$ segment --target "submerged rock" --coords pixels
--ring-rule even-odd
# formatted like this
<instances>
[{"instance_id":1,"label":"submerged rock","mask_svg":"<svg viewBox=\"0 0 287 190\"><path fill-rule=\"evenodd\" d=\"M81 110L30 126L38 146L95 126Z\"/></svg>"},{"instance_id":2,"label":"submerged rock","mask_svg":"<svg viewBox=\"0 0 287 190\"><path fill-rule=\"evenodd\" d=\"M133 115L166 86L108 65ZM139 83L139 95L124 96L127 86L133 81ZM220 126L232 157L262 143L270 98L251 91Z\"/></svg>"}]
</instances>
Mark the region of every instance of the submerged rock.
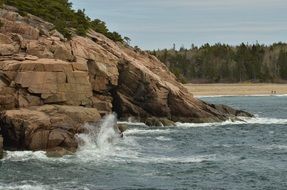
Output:
<instances>
[{"instance_id":1,"label":"submerged rock","mask_svg":"<svg viewBox=\"0 0 287 190\"><path fill-rule=\"evenodd\" d=\"M161 118L152 117L148 118L142 121L148 126L158 127L165 126L175 126L175 123L172 121L166 118Z\"/></svg>"},{"instance_id":2,"label":"submerged rock","mask_svg":"<svg viewBox=\"0 0 287 190\"><path fill-rule=\"evenodd\" d=\"M60 147L56 147L52 149L48 149L46 152L47 157L62 157L66 155L71 155L76 151L70 151L64 148Z\"/></svg>"},{"instance_id":3,"label":"submerged rock","mask_svg":"<svg viewBox=\"0 0 287 190\"><path fill-rule=\"evenodd\" d=\"M125 132L128 128L128 126L123 124L118 124L117 126L118 130L122 133Z\"/></svg>"}]
</instances>

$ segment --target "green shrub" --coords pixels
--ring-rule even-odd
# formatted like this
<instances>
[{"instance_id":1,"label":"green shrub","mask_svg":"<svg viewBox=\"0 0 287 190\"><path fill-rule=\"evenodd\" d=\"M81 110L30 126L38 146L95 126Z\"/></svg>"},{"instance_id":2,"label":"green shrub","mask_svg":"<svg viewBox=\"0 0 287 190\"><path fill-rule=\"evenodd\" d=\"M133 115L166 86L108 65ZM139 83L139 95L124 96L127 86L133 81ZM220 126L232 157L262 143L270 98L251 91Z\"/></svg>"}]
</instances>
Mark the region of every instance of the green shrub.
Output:
<instances>
[{"instance_id":1,"label":"green shrub","mask_svg":"<svg viewBox=\"0 0 287 190\"><path fill-rule=\"evenodd\" d=\"M123 42L122 36L115 32L110 32L107 28L105 22L101 21L98 19L92 21L86 14L84 10L78 10L76 11L72 9L72 3L69 2L69 0L5 0L5 4L13 6L18 8L21 15L28 13L32 14L54 24L56 29L64 35L65 37L70 38L71 36L71 29L75 29L76 34L83 36L85 36L87 32L90 28L98 32L103 34L114 41L118 41ZM0 5L3 4L3 0L0 0Z\"/></svg>"}]
</instances>

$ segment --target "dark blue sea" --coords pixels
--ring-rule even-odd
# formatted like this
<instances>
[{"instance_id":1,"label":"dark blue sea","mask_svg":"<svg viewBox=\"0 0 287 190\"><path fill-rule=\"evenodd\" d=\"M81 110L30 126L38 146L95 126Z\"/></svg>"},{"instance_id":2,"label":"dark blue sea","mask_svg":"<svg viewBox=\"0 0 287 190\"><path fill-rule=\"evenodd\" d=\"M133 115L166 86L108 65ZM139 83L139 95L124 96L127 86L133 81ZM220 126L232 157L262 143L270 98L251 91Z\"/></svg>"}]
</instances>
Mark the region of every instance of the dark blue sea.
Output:
<instances>
[{"instance_id":1,"label":"dark blue sea","mask_svg":"<svg viewBox=\"0 0 287 190\"><path fill-rule=\"evenodd\" d=\"M92 133L77 136L83 143L76 154L59 158L48 158L44 152L6 152L6 156L0 163L0 189L6 190L15 189L39 190L46 189L68 190L73 189L92 190L96 189L103 190L155 189L170 190L174 189L219 190L287 190L287 96L274 96L264 97L256 96L252 97L202 97L201 99L213 103L222 103L254 113L256 117L245 121L201 124L179 123L174 127L147 128L140 123L130 123L123 139L111 138L114 134L113 130L109 127L115 120L113 115L106 117L101 124L101 132L96 134L92 132L95 126L87 125Z\"/></svg>"}]
</instances>

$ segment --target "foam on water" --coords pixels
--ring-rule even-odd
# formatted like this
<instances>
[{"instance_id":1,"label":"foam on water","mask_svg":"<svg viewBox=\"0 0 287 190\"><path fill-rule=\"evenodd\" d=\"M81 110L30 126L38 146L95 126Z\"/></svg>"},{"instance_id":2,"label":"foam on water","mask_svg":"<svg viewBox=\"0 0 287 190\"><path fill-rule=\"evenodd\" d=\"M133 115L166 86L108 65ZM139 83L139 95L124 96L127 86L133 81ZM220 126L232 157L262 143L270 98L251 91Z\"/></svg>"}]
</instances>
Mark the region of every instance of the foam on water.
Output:
<instances>
[{"instance_id":1,"label":"foam on water","mask_svg":"<svg viewBox=\"0 0 287 190\"><path fill-rule=\"evenodd\" d=\"M287 145L281 145L271 144L273 145L258 146L252 146L255 148L263 150L287 150Z\"/></svg>"},{"instance_id":2,"label":"foam on water","mask_svg":"<svg viewBox=\"0 0 287 190\"><path fill-rule=\"evenodd\" d=\"M253 95L214 95L198 96L194 96L197 98L213 98L228 97L274 97L272 96L277 97L286 97L287 95L287 94L255 94Z\"/></svg>"},{"instance_id":3,"label":"foam on water","mask_svg":"<svg viewBox=\"0 0 287 190\"><path fill-rule=\"evenodd\" d=\"M50 188L48 186L40 185L33 185L26 184L22 185L0 185L0 190L47 190L52 188ZM57 189L55 188L53 188L55 190Z\"/></svg>"},{"instance_id":4,"label":"foam on water","mask_svg":"<svg viewBox=\"0 0 287 190\"><path fill-rule=\"evenodd\" d=\"M259 117L253 117L255 118L250 118L246 119L246 122L249 124L259 124L266 125L273 124L282 125L287 124L287 119L277 118L269 118L265 117L267 118Z\"/></svg>"},{"instance_id":5,"label":"foam on water","mask_svg":"<svg viewBox=\"0 0 287 190\"><path fill-rule=\"evenodd\" d=\"M258 102L253 100L246 104L260 115L254 118L241 118L245 121L228 121L217 123L194 124L190 123L179 123L174 127L148 127L141 123L123 122L117 122L115 115L109 115L97 124L85 126L88 132L77 136L80 144L79 149L76 154L59 158L47 158L44 152L6 152L6 157L1 162L0 189L49 189L137 189L145 187L151 189L188 189L192 187L200 189L207 189L211 187L218 189L226 189L239 188L249 190L251 185L256 185L257 189L267 189L271 187L275 189L284 189L286 178L286 160L287 146L286 141L287 119L285 113L286 101L273 101L277 98L271 98L270 102L266 102L265 98L258 98ZM112 127L117 123L130 125L124 134L124 138L117 138L117 131ZM274 105L266 108L262 108L265 102ZM263 115L273 117L273 118L262 117ZM203 182L204 177L208 179Z\"/></svg>"},{"instance_id":6,"label":"foam on water","mask_svg":"<svg viewBox=\"0 0 287 190\"><path fill-rule=\"evenodd\" d=\"M112 161L116 161L116 159L122 159L132 157L136 157L137 153L134 149L138 149L138 145L132 137L125 137L124 139L120 138L119 132L115 130L118 129L114 127L117 123L116 114L110 114L103 118L99 124L95 125L89 125L87 124L84 126L87 132L86 133L78 134L76 137L79 143L79 148L75 155L71 155L60 158L51 158L47 157L44 151L7 151L5 157L2 161L16 161L39 160L46 162L63 162L67 163L74 162L97 162Z\"/></svg>"},{"instance_id":7,"label":"foam on water","mask_svg":"<svg viewBox=\"0 0 287 190\"><path fill-rule=\"evenodd\" d=\"M5 158L4 156L3 161L8 161L6 160L13 161L21 161L34 160L46 160L49 158L45 155L47 154L43 151L35 151L37 152L29 151L6 151Z\"/></svg>"},{"instance_id":8,"label":"foam on water","mask_svg":"<svg viewBox=\"0 0 287 190\"><path fill-rule=\"evenodd\" d=\"M131 126L146 126L145 123L139 122L125 121L118 121L117 124L123 124Z\"/></svg>"},{"instance_id":9,"label":"foam on water","mask_svg":"<svg viewBox=\"0 0 287 190\"><path fill-rule=\"evenodd\" d=\"M44 185L36 181L30 180L25 180L23 181L16 181L13 183L8 184L4 184L0 183L0 190L46 190L50 189L57 190L57 188L55 187L51 188L50 186Z\"/></svg>"},{"instance_id":10,"label":"foam on water","mask_svg":"<svg viewBox=\"0 0 287 190\"><path fill-rule=\"evenodd\" d=\"M125 137L120 139L118 131L114 127L117 123L116 115L112 114L103 118L99 124L95 125L84 125L88 132L76 135L79 142L79 148L76 154L71 156L66 156L62 158L48 158L44 152L40 151L35 152L29 151L17 151L15 152L7 151L3 161L16 161L39 160L47 162L53 161L62 162L93 162L97 163L110 162L120 162L128 160L138 162L153 162L153 160L158 160L158 162L194 162L206 159L205 158L191 157L186 158L182 157L169 158L163 157L153 157L148 155L144 155L140 152L144 146L137 142L140 138L136 135L143 135L143 138L154 138L160 142L169 141L173 140L166 135L178 132L179 128L202 127L213 127L229 125L257 124L264 125L274 124L281 125L287 124L287 119L267 118L256 117L252 118L241 118L243 121L228 121L216 123L176 123L176 127L151 128L144 126L140 126L138 125L128 129L125 133ZM133 125L134 124L128 121L129 125ZM281 147L279 148L283 149L286 147ZM274 146L269 148L275 148Z\"/></svg>"},{"instance_id":11,"label":"foam on water","mask_svg":"<svg viewBox=\"0 0 287 190\"><path fill-rule=\"evenodd\" d=\"M155 138L158 140L161 141L171 141L172 139L167 137L161 136Z\"/></svg>"},{"instance_id":12,"label":"foam on water","mask_svg":"<svg viewBox=\"0 0 287 190\"><path fill-rule=\"evenodd\" d=\"M172 132L172 129L170 128L164 128L160 129L154 128L156 129L150 128L151 129L147 128L132 128L134 129L130 129L125 132L126 135L142 134L167 134Z\"/></svg>"},{"instance_id":13,"label":"foam on water","mask_svg":"<svg viewBox=\"0 0 287 190\"><path fill-rule=\"evenodd\" d=\"M219 160L216 155L212 154L213 155L202 155L188 156L184 157L182 156L174 157L156 156L142 156L134 159L131 161L142 163L197 163L205 161L214 161Z\"/></svg>"},{"instance_id":14,"label":"foam on water","mask_svg":"<svg viewBox=\"0 0 287 190\"><path fill-rule=\"evenodd\" d=\"M80 143L79 149L77 153L77 157L81 159L84 157L84 159L89 158L93 158L98 157L107 156L111 154L115 151L113 144L116 144L119 139L119 135L115 130L114 126L116 125L116 115L112 114L111 114L104 117L98 126L96 125L90 125L86 124L84 127L86 128L88 132L86 133L78 134L77 136L78 140Z\"/></svg>"},{"instance_id":15,"label":"foam on water","mask_svg":"<svg viewBox=\"0 0 287 190\"><path fill-rule=\"evenodd\" d=\"M132 156L137 154L136 153L131 146L137 146L137 142L134 142L132 138L126 138L122 139L119 134L116 128L114 127L117 123L116 114L110 114L103 118L98 126L94 125L85 125L85 128L88 129L88 133L79 134L77 137L81 143L80 144L78 152L76 154L77 159L85 162L96 161L100 162L105 161L114 161L119 160L130 157L134 157Z\"/></svg>"},{"instance_id":16,"label":"foam on water","mask_svg":"<svg viewBox=\"0 0 287 190\"><path fill-rule=\"evenodd\" d=\"M241 117L239 121L235 121L229 120L223 122L207 123L183 123L177 122L176 125L178 127L213 127L231 125L240 125L253 124L270 125L270 124L283 125L287 124L287 119L275 118L267 118L261 117L247 118Z\"/></svg>"}]
</instances>

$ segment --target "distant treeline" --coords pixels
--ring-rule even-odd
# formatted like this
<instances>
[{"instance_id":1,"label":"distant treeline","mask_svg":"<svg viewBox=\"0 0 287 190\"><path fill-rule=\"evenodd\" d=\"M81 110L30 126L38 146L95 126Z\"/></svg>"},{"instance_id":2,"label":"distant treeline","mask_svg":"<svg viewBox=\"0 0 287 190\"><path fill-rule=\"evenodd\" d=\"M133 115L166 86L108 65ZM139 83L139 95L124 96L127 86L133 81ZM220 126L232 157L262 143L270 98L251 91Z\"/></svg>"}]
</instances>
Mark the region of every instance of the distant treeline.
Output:
<instances>
[{"instance_id":1,"label":"distant treeline","mask_svg":"<svg viewBox=\"0 0 287 190\"><path fill-rule=\"evenodd\" d=\"M157 57L168 66L173 73L183 82L194 82L198 83L205 82L248 82L283 82L287 80L287 43L276 43L269 46L256 44L250 45L242 43L240 46L231 46L223 44L218 44L212 45L206 44L200 47L193 46L189 50L183 47L178 50L172 49L168 50L166 49L149 52Z\"/></svg>"},{"instance_id":2,"label":"distant treeline","mask_svg":"<svg viewBox=\"0 0 287 190\"><path fill-rule=\"evenodd\" d=\"M54 24L56 29L64 35L65 37L70 38L73 32L78 35L85 36L88 30L91 29L103 34L114 41L118 41L123 42L124 40L121 35L116 32L110 32L105 23L98 19L92 20L85 14L85 10L80 10L75 11L72 7L72 3L68 0L0 0L0 7L2 7L3 3L7 5L13 6L19 9L19 13L22 15L29 13L39 17L45 20Z\"/></svg>"}]
</instances>

